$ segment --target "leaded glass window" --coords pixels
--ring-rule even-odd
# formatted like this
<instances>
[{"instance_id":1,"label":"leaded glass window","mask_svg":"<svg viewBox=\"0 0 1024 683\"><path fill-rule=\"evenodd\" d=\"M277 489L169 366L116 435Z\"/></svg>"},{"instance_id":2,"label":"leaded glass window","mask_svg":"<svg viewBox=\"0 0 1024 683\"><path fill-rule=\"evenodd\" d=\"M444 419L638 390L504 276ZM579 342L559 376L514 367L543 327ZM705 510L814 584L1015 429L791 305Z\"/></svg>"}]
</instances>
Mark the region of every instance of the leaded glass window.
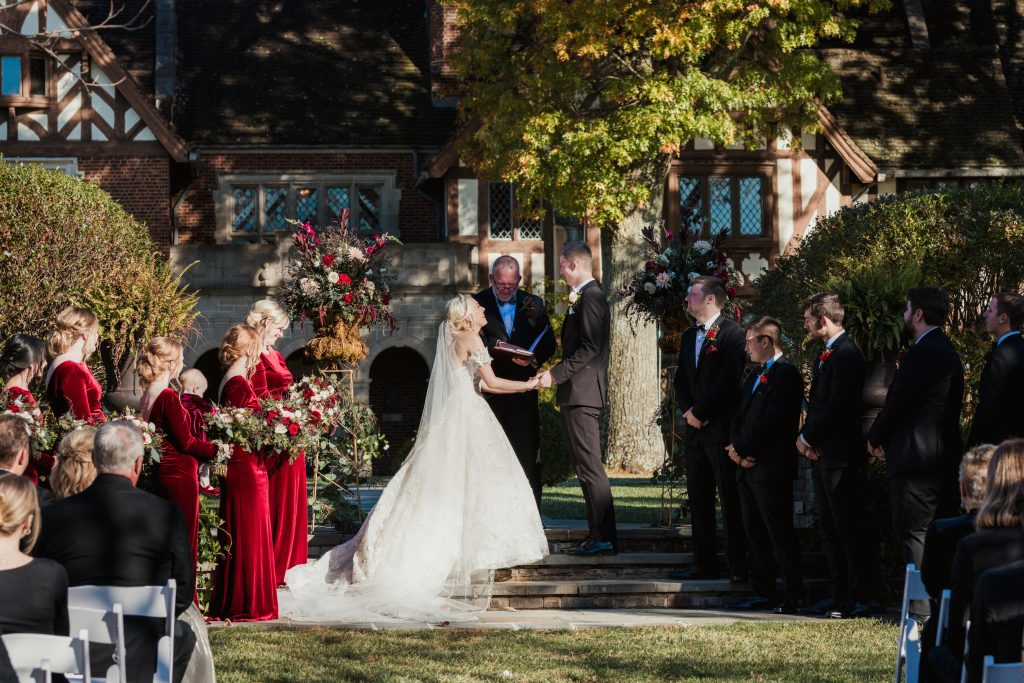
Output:
<instances>
[{"instance_id":1,"label":"leaded glass window","mask_svg":"<svg viewBox=\"0 0 1024 683\"><path fill-rule=\"evenodd\" d=\"M543 219L531 218L521 216L519 212L519 205L516 197L514 185L510 183L492 182L488 184L489 196L489 235L491 239L504 240L538 240L543 239Z\"/></svg>"},{"instance_id":2,"label":"leaded glass window","mask_svg":"<svg viewBox=\"0 0 1024 683\"><path fill-rule=\"evenodd\" d=\"M766 224L764 210L764 179L760 176L729 176L725 175L701 176L679 175L678 180L678 204L681 228L698 232L704 236L713 236L723 232L729 237L766 237Z\"/></svg>"},{"instance_id":3,"label":"leaded glass window","mask_svg":"<svg viewBox=\"0 0 1024 683\"><path fill-rule=\"evenodd\" d=\"M258 186L237 186L232 188L231 198L232 206L232 227L234 231L255 232L256 224Z\"/></svg>"}]
</instances>

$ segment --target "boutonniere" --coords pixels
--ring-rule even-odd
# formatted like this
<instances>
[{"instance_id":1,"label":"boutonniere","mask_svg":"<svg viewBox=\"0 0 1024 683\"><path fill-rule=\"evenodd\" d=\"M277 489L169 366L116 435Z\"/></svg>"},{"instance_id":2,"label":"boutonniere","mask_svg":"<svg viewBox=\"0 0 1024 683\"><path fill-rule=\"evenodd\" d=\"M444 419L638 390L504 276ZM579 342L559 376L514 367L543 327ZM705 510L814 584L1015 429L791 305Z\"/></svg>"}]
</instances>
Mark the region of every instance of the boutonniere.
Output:
<instances>
[{"instance_id":1,"label":"boutonniere","mask_svg":"<svg viewBox=\"0 0 1024 683\"><path fill-rule=\"evenodd\" d=\"M768 377L766 372L760 375L758 379L758 383L762 385L767 384L768 382Z\"/></svg>"},{"instance_id":2,"label":"boutonniere","mask_svg":"<svg viewBox=\"0 0 1024 683\"><path fill-rule=\"evenodd\" d=\"M523 304L519 310L520 313L524 313L529 316L534 313L535 309L535 300L532 296L527 296L524 300Z\"/></svg>"},{"instance_id":3,"label":"boutonniere","mask_svg":"<svg viewBox=\"0 0 1024 683\"><path fill-rule=\"evenodd\" d=\"M573 290L569 292L567 299L568 305L568 313L570 314L574 313L575 305L579 302L580 298L580 292Z\"/></svg>"},{"instance_id":4,"label":"boutonniere","mask_svg":"<svg viewBox=\"0 0 1024 683\"><path fill-rule=\"evenodd\" d=\"M719 327L714 327L708 331L706 335L706 341L713 342L716 338L718 333Z\"/></svg>"},{"instance_id":5,"label":"boutonniere","mask_svg":"<svg viewBox=\"0 0 1024 683\"><path fill-rule=\"evenodd\" d=\"M822 365L829 359L832 354L831 349L827 349L819 355L819 361Z\"/></svg>"}]
</instances>

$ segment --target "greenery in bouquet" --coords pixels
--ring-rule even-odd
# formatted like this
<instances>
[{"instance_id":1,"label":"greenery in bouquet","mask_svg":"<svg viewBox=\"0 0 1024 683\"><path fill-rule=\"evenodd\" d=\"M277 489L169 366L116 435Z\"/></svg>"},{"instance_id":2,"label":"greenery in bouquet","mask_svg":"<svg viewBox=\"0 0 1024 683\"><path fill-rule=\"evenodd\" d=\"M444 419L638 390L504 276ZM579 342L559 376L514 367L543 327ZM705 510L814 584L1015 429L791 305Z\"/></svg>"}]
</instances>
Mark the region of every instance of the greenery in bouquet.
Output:
<instances>
[{"instance_id":1,"label":"greenery in bouquet","mask_svg":"<svg viewBox=\"0 0 1024 683\"><path fill-rule=\"evenodd\" d=\"M14 414L25 421L30 437L31 446L34 453L50 452L57 442L58 433L55 428L55 421L52 413L46 406L41 406L36 402L25 397L18 397L9 402L3 413Z\"/></svg>"},{"instance_id":2,"label":"greenery in bouquet","mask_svg":"<svg viewBox=\"0 0 1024 683\"><path fill-rule=\"evenodd\" d=\"M230 457L230 446L237 445L249 450L253 449L255 444L261 441L265 428L264 422L256 412L247 408L217 407L212 413L206 416L206 428L207 434L212 441L219 443L218 463L225 464Z\"/></svg>"},{"instance_id":3,"label":"greenery in bouquet","mask_svg":"<svg viewBox=\"0 0 1024 683\"><path fill-rule=\"evenodd\" d=\"M286 453L291 463L304 452L319 449L322 418L299 401L287 397L282 399L268 398L263 400L261 413L265 426L258 442L259 447L268 447L279 453Z\"/></svg>"},{"instance_id":4,"label":"greenery in bouquet","mask_svg":"<svg viewBox=\"0 0 1024 683\"><path fill-rule=\"evenodd\" d=\"M278 293L278 300L293 319L309 318L322 327L329 315L337 316L347 324L359 326L377 325L390 332L396 328L397 322L391 307L391 283L397 278L393 272L390 245L400 243L398 239L386 233L375 235L371 238L362 237L348 228L348 213L346 209L339 224L317 229L307 222L297 226L293 233L296 254L289 264L288 274Z\"/></svg>"},{"instance_id":5,"label":"greenery in bouquet","mask_svg":"<svg viewBox=\"0 0 1024 683\"><path fill-rule=\"evenodd\" d=\"M710 239L702 238L702 227L697 219L689 220L683 219L684 227L678 234L667 230L662 222L643 228L642 234L647 254L645 264L619 292L620 296L627 298L626 310L632 321L662 321L666 316L679 315L686 310L685 298L690 283L699 276L716 276L726 283L728 296L738 317L739 308L735 301L737 288L743 286L744 278L731 263L722 247L726 237L724 232Z\"/></svg>"}]
</instances>

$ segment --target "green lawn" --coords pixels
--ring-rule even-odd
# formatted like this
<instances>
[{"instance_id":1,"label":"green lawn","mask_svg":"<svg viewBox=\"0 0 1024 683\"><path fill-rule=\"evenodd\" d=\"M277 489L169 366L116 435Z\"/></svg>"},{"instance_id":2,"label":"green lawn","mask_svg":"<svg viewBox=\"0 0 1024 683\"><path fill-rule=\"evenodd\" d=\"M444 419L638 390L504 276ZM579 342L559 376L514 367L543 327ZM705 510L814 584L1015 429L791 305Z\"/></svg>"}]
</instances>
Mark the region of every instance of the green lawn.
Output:
<instances>
[{"instance_id":1,"label":"green lawn","mask_svg":"<svg viewBox=\"0 0 1024 683\"><path fill-rule=\"evenodd\" d=\"M610 479L617 523L629 523L656 524L659 519L661 485L652 484L649 476L636 476L634 477L614 477ZM552 518L563 519L586 519L586 510L579 482L572 480L558 485L545 487L542 493L542 515ZM678 489L676 495L682 495L685 491Z\"/></svg>"},{"instance_id":2,"label":"green lawn","mask_svg":"<svg viewBox=\"0 0 1024 683\"><path fill-rule=\"evenodd\" d=\"M548 682L607 681L652 682L671 681L808 681L881 681L891 679L896 637L896 626L867 619L837 622L791 623L749 623L726 626L658 627L544 631L496 631L478 630L388 631L231 627L211 629L210 633L219 682L292 681L527 681Z\"/></svg>"}]
</instances>

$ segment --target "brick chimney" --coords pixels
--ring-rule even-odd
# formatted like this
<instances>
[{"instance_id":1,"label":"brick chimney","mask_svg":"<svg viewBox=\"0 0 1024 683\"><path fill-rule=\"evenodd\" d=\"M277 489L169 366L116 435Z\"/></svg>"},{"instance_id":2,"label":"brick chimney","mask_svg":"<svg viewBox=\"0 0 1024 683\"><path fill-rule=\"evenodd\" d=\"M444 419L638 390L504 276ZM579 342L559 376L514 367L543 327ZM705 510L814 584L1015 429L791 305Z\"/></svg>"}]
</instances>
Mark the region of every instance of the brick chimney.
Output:
<instances>
[{"instance_id":1,"label":"brick chimney","mask_svg":"<svg viewBox=\"0 0 1024 683\"><path fill-rule=\"evenodd\" d=\"M459 37L455 6L436 0L428 0L429 39L430 43L431 96L436 106L455 106L457 99L457 75L452 67L451 58L458 47Z\"/></svg>"},{"instance_id":2,"label":"brick chimney","mask_svg":"<svg viewBox=\"0 0 1024 683\"><path fill-rule=\"evenodd\" d=\"M166 115L171 116L176 86L176 15L175 0L154 0L155 26L155 71L154 94L157 108Z\"/></svg>"}]
</instances>

